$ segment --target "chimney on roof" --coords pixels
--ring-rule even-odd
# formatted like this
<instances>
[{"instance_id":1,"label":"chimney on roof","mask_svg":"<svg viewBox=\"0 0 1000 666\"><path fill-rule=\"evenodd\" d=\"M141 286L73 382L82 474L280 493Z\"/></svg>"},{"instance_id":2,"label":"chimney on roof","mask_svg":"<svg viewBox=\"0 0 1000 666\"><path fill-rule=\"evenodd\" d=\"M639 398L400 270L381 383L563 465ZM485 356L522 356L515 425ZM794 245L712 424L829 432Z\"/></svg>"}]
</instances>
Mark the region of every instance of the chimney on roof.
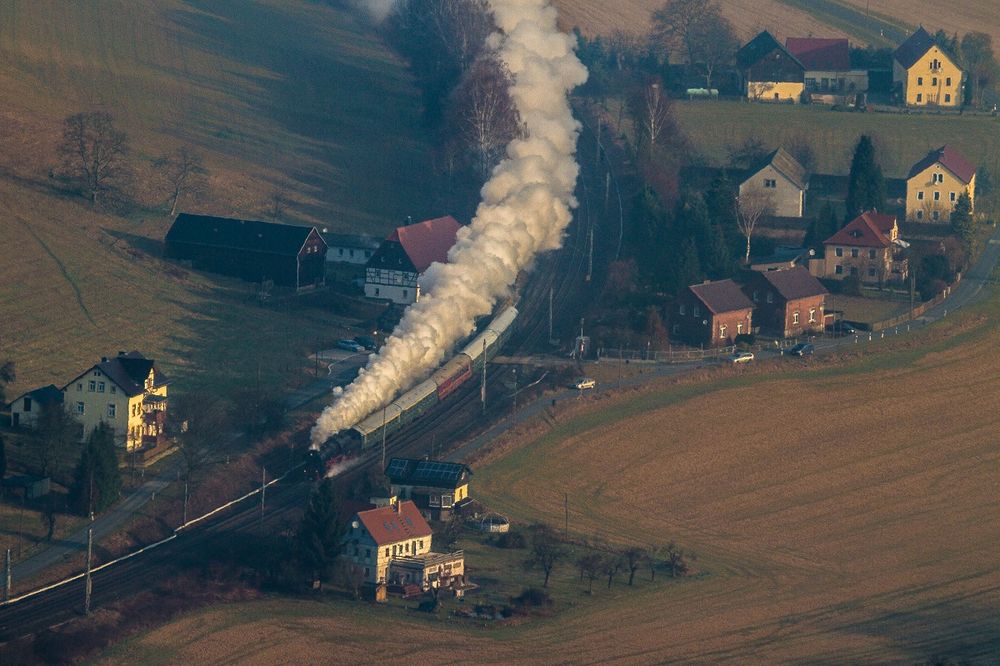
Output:
<instances>
[{"instance_id":1,"label":"chimney on roof","mask_svg":"<svg viewBox=\"0 0 1000 666\"><path fill-rule=\"evenodd\" d=\"M118 352L118 356L125 356L126 354L126 352L122 350L119 350Z\"/></svg>"},{"instance_id":2,"label":"chimney on roof","mask_svg":"<svg viewBox=\"0 0 1000 666\"><path fill-rule=\"evenodd\" d=\"M408 215L405 222L405 226L409 226L413 224L413 220L412 216Z\"/></svg>"},{"instance_id":3,"label":"chimney on roof","mask_svg":"<svg viewBox=\"0 0 1000 666\"><path fill-rule=\"evenodd\" d=\"M106 363L108 362L108 358L106 357L101 357L101 363Z\"/></svg>"}]
</instances>

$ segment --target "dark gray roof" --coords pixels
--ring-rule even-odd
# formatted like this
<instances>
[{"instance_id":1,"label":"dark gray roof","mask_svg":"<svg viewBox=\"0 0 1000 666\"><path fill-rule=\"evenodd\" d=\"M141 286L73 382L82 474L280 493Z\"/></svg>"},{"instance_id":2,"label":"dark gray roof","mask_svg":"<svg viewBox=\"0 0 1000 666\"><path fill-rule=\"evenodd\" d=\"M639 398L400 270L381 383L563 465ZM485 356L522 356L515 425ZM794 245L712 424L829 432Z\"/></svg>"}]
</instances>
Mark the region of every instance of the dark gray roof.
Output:
<instances>
[{"instance_id":1,"label":"dark gray roof","mask_svg":"<svg viewBox=\"0 0 1000 666\"><path fill-rule=\"evenodd\" d=\"M330 247L359 248L364 249L375 250L380 246L381 242L378 238L364 234L345 234L325 232L320 234Z\"/></svg>"},{"instance_id":2,"label":"dark gray roof","mask_svg":"<svg viewBox=\"0 0 1000 666\"><path fill-rule=\"evenodd\" d=\"M921 26L894 52L894 57L904 68L908 69L920 59L935 43L933 37Z\"/></svg>"},{"instance_id":3,"label":"dark gray roof","mask_svg":"<svg viewBox=\"0 0 1000 666\"><path fill-rule=\"evenodd\" d=\"M126 353L121 353L116 357L103 360L66 384L67 387L96 368L102 372L129 396L139 395L145 391L144 383L149 374L150 370L154 371L154 386L158 387L169 383L165 375L156 368L153 360L145 357L137 351L133 351Z\"/></svg>"},{"instance_id":4,"label":"dark gray roof","mask_svg":"<svg viewBox=\"0 0 1000 666\"><path fill-rule=\"evenodd\" d=\"M430 460L422 460L403 458L392 458L385 471L386 476L395 484L424 486L453 488L459 485L466 474L471 474L471 470L464 464Z\"/></svg>"},{"instance_id":5,"label":"dark gray roof","mask_svg":"<svg viewBox=\"0 0 1000 666\"><path fill-rule=\"evenodd\" d=\"M792 61L805 68L795 56L768 31L764 30L756 36L736 53L736 61L741 68L746 69L756 64L765 56L777 49L785 53Z\"/></svg>"},{"instance_id":6,"label":"dark gray roof","mask_svg":"<svg viewBox=\"0 0 1000 666\"><path fill-rule=\"evenodd\" d=\"M788 269L761 272L760 275L771 284L776 291L786 300L792 300L814 296L827 294L828 292L816 278L810 274L806 268L799 266Z\"/></svg>"},{"instance_id":7,"label":"dark gray roof","mask_svg":"<svg viewBox=\"0 0 1000 666\"><path fill-rule=\"evenodd\" d=\"M29 397L40 406L50 404L62 404L63 400L63 393L57 386L50 384L50 385L34 389L23 394L15 399L11 404L25 397Z\"/></svg>"},{"instance_id":8,"label":"dark gray roof","mask_svg":"<svg viewBox=\"0 0 1000 666\"><path fill-rule=\"evenodd\" d=\"M800 189L805 190L808 186L808 175L805 168L789 153L780 147L771 153L750 169L748 178L770 165L787 178Z\"/></svg>"},{"instance_id":9,"label":"dark gray roof","mask_svg":"<svg viewBox=\"0 0 1000 666\"><path fill-rule=\"evenodd\" d=\"M185 243L283 255L297 255L311 232L315 231L315 227L261 221L247 220L182 213L177 216L165 238L166 243Z\"/></svg>"},{"instance_id":10,"label":"dark gray roof","mask_svg":"<svg viewBox=\"0 0 1000 666\"><path fill-rule=\"evenodd\" d=\"M716 314L753 308L753 304L736 283L730 279L711 282L706 282L696 285L689 286L689 290L712 312Z\"/></svg>"}]
</instances>

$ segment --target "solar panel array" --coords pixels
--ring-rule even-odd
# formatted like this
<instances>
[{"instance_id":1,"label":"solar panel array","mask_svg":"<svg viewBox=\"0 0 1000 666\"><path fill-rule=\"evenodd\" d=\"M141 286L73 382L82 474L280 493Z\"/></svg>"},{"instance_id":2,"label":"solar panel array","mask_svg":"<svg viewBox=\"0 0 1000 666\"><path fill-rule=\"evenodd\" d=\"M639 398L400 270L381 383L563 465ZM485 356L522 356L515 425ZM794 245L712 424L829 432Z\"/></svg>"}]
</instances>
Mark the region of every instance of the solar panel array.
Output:
<instances>
[{"instance_id":1,"label":"solar panel array","mask_svg":"<svg viewBox=\"0 0 1000 666\"><path fill-rule=\"evenodd\" d=\"M394 478L398 478L407 475L409 465L411 461L409 459L399 458L392 458L388 467L386 470L386 475Z\"/></svg>"},{"instance_id":2,"label":"solar panel array","mask_svg":"<svg viewBox=\"0 0 1000 666\"><path fill-rule=\"evenodd\" d=\"M388 477L405 483L435 485L454 485L459 481L465 469L464 464L427 460L417 460L402 458L392 458L385 472Z\"/></svg>"}]
</instances>

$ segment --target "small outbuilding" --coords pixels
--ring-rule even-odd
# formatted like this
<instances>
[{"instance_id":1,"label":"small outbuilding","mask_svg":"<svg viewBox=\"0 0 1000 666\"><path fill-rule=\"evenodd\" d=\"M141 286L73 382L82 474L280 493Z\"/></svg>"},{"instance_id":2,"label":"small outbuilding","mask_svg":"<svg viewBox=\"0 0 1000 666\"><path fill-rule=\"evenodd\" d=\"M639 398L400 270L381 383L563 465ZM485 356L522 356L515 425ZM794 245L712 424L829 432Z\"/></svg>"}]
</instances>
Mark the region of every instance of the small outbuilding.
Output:
<instances>
[{"instance_id":1,"label":"small outbuilding","mask_svg":"<svg viewBox=\"0 0 1000 666\"><path fill-rule=\"evenodd\" d=\"M191 262L196 269L237 277L252 282L272 281L276 285L300 290L325 284L325 268L328 246L315 227L182 213L178 215L165 238L165 253L167 257Z\"/></svg>"},{"instance_id":2,"label":"small outbuilding","mask_svg":"<svg viewBox=\"0 0 1000 666\"><path fill-rule=\"evenodd\" d=\"M39 416L43 409L50 405L62 406L64 394L57 386L51 385L35 389L17 397L10 403L11 419L12 428L31 427L37 423Z\"/></svg>"}]
</instances>

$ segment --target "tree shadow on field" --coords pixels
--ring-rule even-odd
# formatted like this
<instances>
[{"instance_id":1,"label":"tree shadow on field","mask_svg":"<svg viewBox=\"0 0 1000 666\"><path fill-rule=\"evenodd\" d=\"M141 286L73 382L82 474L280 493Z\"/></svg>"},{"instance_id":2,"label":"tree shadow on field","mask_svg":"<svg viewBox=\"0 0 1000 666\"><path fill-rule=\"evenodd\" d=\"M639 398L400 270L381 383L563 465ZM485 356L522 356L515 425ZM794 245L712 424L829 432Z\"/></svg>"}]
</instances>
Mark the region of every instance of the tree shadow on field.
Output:
<instances>
[{"instance_id":1,"label":"tree shadow on field","mask_svg":"<svg viewBox=\"0 0 1000 666\"><path fill-rule=\"evenodd\" d=\"M868 620L836 628L839 633L856 634L886 639L899 650L908 654L915 662L936 664L993 663L1000 657L1000 616L995 603L979 605L966 599L944 601L918 609L881 613Z\"/></svg>"},{"instance_id":2,"label":"tree shadow on field","mask_svg":"<svg viewBox=\"0 0 1000 666\"><path fill-rule=\"evenodd\" d=\"M185 8L167 12L174 38L192 49L233 62L235 71L225 71L211 77L165 67L173 77L190 80L205 93L195 104L198 109L185 122L185 132L191 129L214 148L249 155L283 173L310 204L296 203L299 212L335 221L354 213L345 223L400 219L407 215L430 216L439 212L435 199L444 192L432 175L420 117L419 96L400 65L381 55L386 48L347 12L324 6L310 6L308 12L240 0L187 0ZM270 136L253 123L255 113L285 131L283 135Z\"/></svg>"}]
</instances>

